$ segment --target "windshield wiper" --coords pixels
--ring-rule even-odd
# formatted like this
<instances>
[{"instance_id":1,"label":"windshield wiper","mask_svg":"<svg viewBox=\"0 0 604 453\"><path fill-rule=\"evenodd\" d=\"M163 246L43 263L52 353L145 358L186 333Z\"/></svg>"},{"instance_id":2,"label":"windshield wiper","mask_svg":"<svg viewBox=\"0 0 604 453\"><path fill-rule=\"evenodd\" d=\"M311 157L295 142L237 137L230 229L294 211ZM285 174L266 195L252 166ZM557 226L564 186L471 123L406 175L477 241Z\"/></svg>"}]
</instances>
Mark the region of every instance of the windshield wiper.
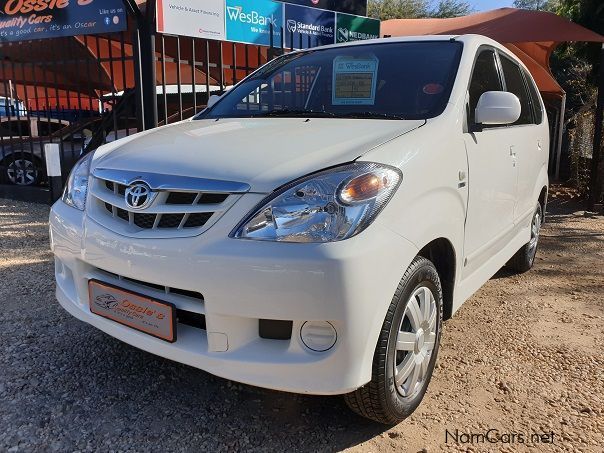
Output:
<instances>
[{"instance_id":1,"label":"windshield wiper","mask_svg":"<svg viewBox=\"0 0 604 453\"><path fill-rule=\"evenodd\" d=\"M334 117L338 116L330 112L322 111L305 110L285 109L280 110L275 110L261 113L257 115L252 115L255 117Z\"/></svg>"},{"instance_id":2,"label":"windshield wiper","mask_svg":"<svg viewBox=\"0 0 604 453\"><path fill-rule=\"evenodd\" d=\"M356 112L344 113L338 116L342 118L375 119L401 120L405 120L406 118L400 115L366 111L364 112Z\"/></svg>"}]
</instances>

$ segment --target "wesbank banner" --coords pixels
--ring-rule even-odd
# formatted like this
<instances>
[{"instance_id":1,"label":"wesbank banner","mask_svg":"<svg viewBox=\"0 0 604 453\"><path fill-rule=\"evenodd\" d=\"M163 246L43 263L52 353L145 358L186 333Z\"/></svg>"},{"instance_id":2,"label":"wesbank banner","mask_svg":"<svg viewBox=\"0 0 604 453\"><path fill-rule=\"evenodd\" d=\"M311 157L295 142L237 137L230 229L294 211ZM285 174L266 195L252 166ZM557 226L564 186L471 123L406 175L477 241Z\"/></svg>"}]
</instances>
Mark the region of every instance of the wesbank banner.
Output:
<instances>
[{"instance_id":1,"label":"wesbank banner","mask_svg":"<svg viewBox=\"0 0 604 453\"><path fill-rule=\"evenodd\" d=\"M339 43L347 42L370 39L376 39L380 37L380 22L379 20L366 17L338 13L336 23L336 42Z\"/></svg>"},{"instance_id":2,"label":"wesbank banner","mask_svg":"<svg viewBox=\"0 0 604 453\"><path fill-rule=\"evenodd\" d=\"M322 45L334 44L335 40L335 12L289 4L285 4L285 21L286 25L285 36L285 47L291 46L292 34L293 40L294 48L307 47L310 39L311 47Z\"/></svg>"},{"instance_id":3,"label":"wesbank banner","mask_svg":"<svg viewBox=\"0 0 604 453\"><path fill-rule=\"evenodd\" d=\"M207 39L222 40L226 40L224 17L224 0L205 0L201 1L181 0L157 0L157 31L164 33L195 37Z\"/></svg>"},{"instance_id":4,"label":"wesbank banner","mask_svg":"<svg viewBox=\"0 0 604 453\"><path fill-rule=\"evenodd\" d=\"M106 33L124 31L127 27L126 12L122 0L0 0L0 41L17 41L100 33Z\"/></svg>"},{"instance_id":5,"label":"wesbank banner","mask_svg":"<svg viewBox=\"0 0 604 453\"><path fill-rule=\"evenodd\" d=\"M271 23L273 28L273 37L275 46L280 46L281 38L281 28L284 24L283 17L283 4L269 0L226 0L226 32L227 40L230 41L263 45L270 45Z\"/></svg>"}]
</instances>

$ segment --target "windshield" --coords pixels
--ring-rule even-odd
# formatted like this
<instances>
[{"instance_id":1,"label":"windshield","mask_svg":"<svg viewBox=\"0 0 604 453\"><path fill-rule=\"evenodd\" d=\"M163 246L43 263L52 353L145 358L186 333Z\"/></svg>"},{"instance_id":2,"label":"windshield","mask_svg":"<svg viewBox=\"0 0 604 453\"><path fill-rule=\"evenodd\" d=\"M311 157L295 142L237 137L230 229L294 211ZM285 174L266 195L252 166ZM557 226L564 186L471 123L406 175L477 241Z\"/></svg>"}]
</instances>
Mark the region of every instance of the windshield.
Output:
<instances>
[{"instance_id":1,"label":"windshield","mask_svg":"<svg viewBox=\"0 0 604 453\"><path fill-rule=\"evenodd\" d=\"M270 117L315 117L398 119L425 119L437 116L443 111L448 100L457 71L462 49L461 43L452 41L425 41L421 42L395 42L330 48L291 53L270 62L243 81L229 92L212 107L200 113L195 119L220 118Z\"/></svg>"}]
</instances>

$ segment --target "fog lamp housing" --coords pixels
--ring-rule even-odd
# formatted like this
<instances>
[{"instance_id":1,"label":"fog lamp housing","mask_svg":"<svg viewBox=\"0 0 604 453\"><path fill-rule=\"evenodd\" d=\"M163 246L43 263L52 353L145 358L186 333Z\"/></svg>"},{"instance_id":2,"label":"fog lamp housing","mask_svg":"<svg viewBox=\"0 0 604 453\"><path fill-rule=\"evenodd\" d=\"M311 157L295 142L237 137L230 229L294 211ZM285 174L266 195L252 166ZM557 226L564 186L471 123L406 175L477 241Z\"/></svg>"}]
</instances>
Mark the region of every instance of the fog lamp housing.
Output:
<instances>
[{"instance_id":1,"label":"fog lamp housing","mask_svg":"<svg viewBox=\"0 0 604 453\"><path fill-rule=\"evenodd\" d=\"M327 351L333 347L337 340L337 332L334 326L330 323L326 321L306 321L302 326L300 332L300 336L303 343L310 350L317 352L323 352Z\"/></svg>"}]
</instances>

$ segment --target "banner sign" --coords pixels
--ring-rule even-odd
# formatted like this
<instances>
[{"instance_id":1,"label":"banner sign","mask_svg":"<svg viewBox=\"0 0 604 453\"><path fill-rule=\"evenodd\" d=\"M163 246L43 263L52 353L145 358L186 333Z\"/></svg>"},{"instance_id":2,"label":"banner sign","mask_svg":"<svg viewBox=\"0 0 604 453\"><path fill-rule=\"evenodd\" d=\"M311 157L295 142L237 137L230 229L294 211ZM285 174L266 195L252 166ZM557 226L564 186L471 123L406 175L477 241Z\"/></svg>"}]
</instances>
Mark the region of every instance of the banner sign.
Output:
<instances>
[{"instance_id":1,"label":"banner sign","mask_svg":"<svg viewBox=\"0 0 604 453\"><path fill-rule=\"evenodd\" d=\"M339 43L347 42L370 39L376 39L380 37L380 21L376 19L339 13L338 12L336 22L336 42Z\"/></svg>"},{"instance_id":2,"label":"banner sign","mask_svg":"<svg viewBox=\"0 0 604 453\"><path fill-rule=\"evenodd\" d=\"M205 0L201 1L183 0L157 0L157 31L164 33L209 39L220 40L226 40L225 27L225 19L224 0Z\"/></svg>"},{"instance_id":3,"label":"banner sign","mask_svg":"<svg viewBox=\"0 0 604 453\"><path fill-rule=\"evenodd\" d=\"M293 39L293 48L316 46L367 39L378 38L380 33L380 21L366 17L299 5L288 2L269 0L157 0L157 31L162 33L266 46L271 45L271 26L274 47L281 47L282 31L284 47L290 47ZM355 0L294 0L294 2L343 9L343 5L359 5L367 2ZM74 0L51 0L56 2ZM27 0L8 0L14 2Z\"/></svg>"},{"instance_id":4,"label":"banner sign","mask_svg":"<svg viewBox=\"0 0 604 453\"><path fill-rule=\"evenodd\" d=\"M312 7L322 9L362 16L366 16L367 12L367 0L276 0L303 6Z\"/></svg>"},{"instance_id":5,"label":"banner sign","mask_svg":"<svg viewBox=\"0 0 604 453\"><path fill-rule=\"evenodd\" d=\"M274 46L279 47L281 42L281 28L284 24L283 15L283 7L281 3L274 2L270 0L226 0L226 39L230 41L270 46L271 24L273 29L273 42Z\"/></svg>"},{"instance_id":6,"label":"banner sign","mask_svg":"<svg viewBox=\"0 0 604 453\"><path fill-rule=\"evenodd\" d=\"M301 41L303 49L307 47L310 39L311 47L323 45L334 44L335 40L335 13L331 11L322 10L289 4L285 4L285 21L286 25L285 36L285 47L291 46L292 34L294 47L299 49Z\"/></svg>"},{"instance_id":7,"label":"banner sign","mask_svg":"<svg viewBox=\"0 0 604 453\"><path fill-rule=\"evenodd\" d=\"M125 8L122 0L0 0L0 41L18 41L101 33L107 33L123 31L127 29L127 17Z\"/></svg>"}]
</instances>

